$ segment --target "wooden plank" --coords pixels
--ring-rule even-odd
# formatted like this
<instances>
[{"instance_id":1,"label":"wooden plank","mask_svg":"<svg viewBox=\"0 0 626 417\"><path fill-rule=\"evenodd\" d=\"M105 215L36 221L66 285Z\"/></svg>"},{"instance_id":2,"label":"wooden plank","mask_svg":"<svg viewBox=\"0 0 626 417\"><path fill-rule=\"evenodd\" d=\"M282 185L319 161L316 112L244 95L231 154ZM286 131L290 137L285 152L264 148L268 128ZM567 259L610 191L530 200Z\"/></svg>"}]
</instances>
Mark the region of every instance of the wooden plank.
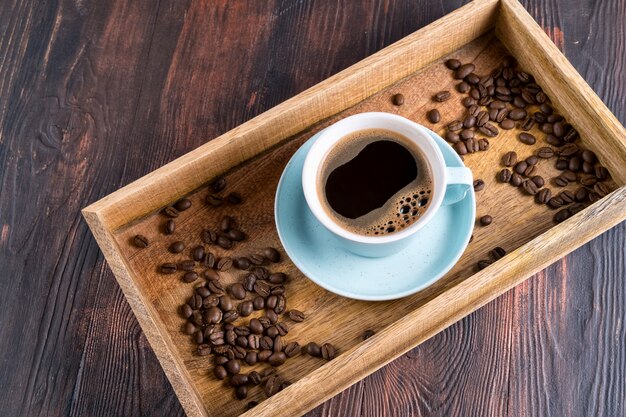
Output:
<instances>
[{"instance_id":1,"label":"wooden plank","mask_svg":"<svg viewBox=\"0 0 626 417\"><path fill-rule=\"evenodd\" d=\"M546 91L561 114L565 115L572 125L578 129L585 141L596 149L599 158L612 173L615 180L621 185L626 184L626 171L622 162L626 156L626 130L601 100L518 1L514 0L503 0L496 24L496 32L499 38L519 61L521 65L533 74ZM607 136L616 139L606 143Z\"/></svg>"}]
</instances>

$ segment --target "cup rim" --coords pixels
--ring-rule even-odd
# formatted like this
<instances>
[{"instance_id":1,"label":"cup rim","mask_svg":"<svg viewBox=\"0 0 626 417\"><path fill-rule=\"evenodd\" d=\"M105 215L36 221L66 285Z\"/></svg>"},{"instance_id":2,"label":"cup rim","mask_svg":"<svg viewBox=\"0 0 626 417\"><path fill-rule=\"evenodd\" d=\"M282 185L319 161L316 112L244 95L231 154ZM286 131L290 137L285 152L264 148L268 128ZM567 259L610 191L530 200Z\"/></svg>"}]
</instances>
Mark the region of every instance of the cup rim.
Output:
<instances>
[{"instance_id":1,"label":"cup rim","mask_svg":"<svg viewBox=\"0 0 626 417\"><path fill-rule=\"evenodd\" d=\"M325 128L307 154L302 171L302 185L305 199L312 213L318 221L334 234L353 242L373 245L386 244L402 240L411 236L427 224L442 204L445 191L446 177L445 162L441 151L426 130L420 125L410 120L398 115L382 112L365 112L347 117ZM404 130L401 134L413 141L423 150L423 154L433 172L433 198L430 205L424 214L416 222L401 230L388 235L376 236L365 236L348 231L334 222L323 208L317 188L317 179L320 164L324 159L330 147L347 134L369 128L378 128L395 131L389 125L400 125ZM358 125L365 123L366 127L350 128L350 124ZM345 129L348 131L340 135L337 132ZM409 135L405 134L409 130Z\"/></svg>"}]
</instances>

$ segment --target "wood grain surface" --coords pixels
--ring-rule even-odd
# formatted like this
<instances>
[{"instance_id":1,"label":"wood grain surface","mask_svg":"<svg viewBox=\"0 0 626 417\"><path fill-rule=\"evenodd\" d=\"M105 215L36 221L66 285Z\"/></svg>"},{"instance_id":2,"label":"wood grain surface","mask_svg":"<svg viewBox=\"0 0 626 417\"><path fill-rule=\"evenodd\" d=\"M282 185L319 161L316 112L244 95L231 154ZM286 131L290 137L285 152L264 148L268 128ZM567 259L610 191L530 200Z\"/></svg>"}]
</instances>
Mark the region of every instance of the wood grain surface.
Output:
<instances>
[{"instance_id":1,"label":"wood grain surface","mask_svg":"<svg viewBox=\"0 0 626 417\"><path fill-rule=\"evenodd\" d=\"M0 414L9 416L44 415L175 415L183 412L79 214L79 208L273 106L461 5L457 2L395 3L273 2L118 2L3 3L0 7L0 251L1 280L0 303ZM313 411L310 415L580 415L616 416L625 414L624 283L626 227L622 224ZM560 2L524 3L623 123L626 118L624 84L625 2Z\"/></svg>"}]
</instances>

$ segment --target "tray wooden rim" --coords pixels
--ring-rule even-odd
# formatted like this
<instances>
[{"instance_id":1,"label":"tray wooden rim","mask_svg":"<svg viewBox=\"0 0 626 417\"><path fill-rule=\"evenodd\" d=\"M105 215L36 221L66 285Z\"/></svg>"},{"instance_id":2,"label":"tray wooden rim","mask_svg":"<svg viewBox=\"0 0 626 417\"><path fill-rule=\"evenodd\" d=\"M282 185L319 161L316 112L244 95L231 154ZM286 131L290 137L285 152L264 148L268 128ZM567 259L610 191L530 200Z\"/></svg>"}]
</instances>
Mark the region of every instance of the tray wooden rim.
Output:
<instances>
[{"instance_id":1,"label":"tray wooden rim","mask_svg":"<svg viewBox=\"0 0 626 417\"><path fill-rule=\"evenodd\" d=\"M548 91L560 101L586 105L584 112L578 111L583 119L602 121L601 126L576 126L583 134L608 146L600 151L620 188L605 198L518 248L508 256L516 262L499 262L453 286L367 340L311 373L243 415L271 416L279 406L283 415L298 415L311 409L498 296L565 255L626 218L626 131L521 5L515 0L476 0L300 94L83 209L83 214L133 311L187 414L191 416L210 416L193 384L155 310L145 297L113 236L116 230L192 191L204 182L201 178L194 178L182 187L171 180L182 170L200 165L212 154L239 148L238 157L207 171L205 177L209 178L251 157L322 120L353 105L419 68L445 54L442 48L397 69L395 72L350 98L333 105L327 103L337 92L358 82L360 74L381 71L385 65L400 62L407 47L425 42L435 34L440 36L449 27L472 17L478 20L476 26L462 30L444 46L451 51L495 26L495 13L520 30L525 41L538 45L541 57L559 68L558 75L573 86L570 92ZM128 213L120 209L163 186L171 184L170 191L157 193L141 211ZM496 33L506 46L521 53L515 39L500 31L496 25ZM295 114L293 108L309 106L309 112L297 123L284 123ZM270 129L270 133L261 139L257 131ZM562 239L566 235L572 235L571 239Z\"/></svg>"}]
</instances>

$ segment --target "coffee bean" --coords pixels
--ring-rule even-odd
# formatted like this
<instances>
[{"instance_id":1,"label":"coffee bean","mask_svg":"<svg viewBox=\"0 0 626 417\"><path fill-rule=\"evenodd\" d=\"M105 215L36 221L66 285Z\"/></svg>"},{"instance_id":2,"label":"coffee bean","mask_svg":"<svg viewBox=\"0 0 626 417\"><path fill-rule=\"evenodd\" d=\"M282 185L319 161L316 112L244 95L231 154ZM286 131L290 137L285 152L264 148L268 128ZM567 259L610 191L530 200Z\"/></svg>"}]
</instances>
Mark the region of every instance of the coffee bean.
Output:
<instances>
[{"instance_id":1,"label":"coffee bean","mask_svg":"<svg viewBox=\"0 0 626 417\"><path fill-rule=\"evenodd\" d=\"M193 310L190 305L186 303L182 305L181 310L180 310L183 317L188 319L189 318L193 315Z\"/></svg>"},{"instance_id":2,"label":"coffee bean","mask_svg":"<svg viewBox=\"0 0 626 417\"><path fill-rule=\"evenodd\" d=\"M309 342L308 344L303 347L303 352L311 356L316 357L321 357L321 349L319 345L318 345L314 342Z\"/></svg>"},{"instance_id":3,"label":"coffee bean","mask_svg":"<svg viewBox=\"0 0 626 417\"><path fill-rule=\"evenodd\" d=\"M558 196L562 199L565 204L569 204L573 202L575 198L574 194L572 192L565 190L558 194Z\"/></svg>"},{"instance_id":4,"label":"coffee bean","mask_svg":"<svg viewBox=\"0 0 626 417\"><path fill-rule=\"evenodd\" d=\"M263 297L259 296L253 299L253 305L255 310L261 310L265 308L265 301Z\"/></svg>"},{"instance_id":5,"label":"coffee bean","mask_svg":"<svg viewBox=\"0 0 626 417\"><path fill-rule=\"evenodd\" d=\"M475 85L479 84L480 80L480 78L477 74L473 73L469 73L464 79L467 83L471 85ZM484 89L484 86L480 86L478 87L483 87Z\"/></svg>"},{"instance_id":6,"label":"coffee bean","mask_svg":"<svg viewBox=\"0 0 626 417\"><path fill-rule=\"evenodd\" d=\"M585 209L586 207L586 205L582 203L575 203L568 207L568 210L572 216L579 212Z\"/></svg>"},{"instance_id":7,"label":"coffee bean","mask_svg":"<svg viewBox=\"0 0 626 417\"><path fill-rule=\"evenodd\" d=\"M225 189L226 185L226 178L224 177L218 177L212 182L211 187L211 189L215 192L219 192Z\"/></svg>"},{"instance_id":8,"label":"coffee bean","mask_svg":"<svg viewBox=\"0 0 626 417\"><path fill-rule=\"evenodd\" d=\"M227 202L232 205L237 205L242 203L243 202L243 198L242 197L239 193L235 192L230 192L226 197Z\"/></svg>"},{"instance_id":9,"label":"coffee bean","mask_svg":"<svg viewBox=\"0 0 626 417\"><path fill-rule=\"evenodd\" d=\"M233 283L229 288L231 294L235 299L239 300L243 300L246 296L246 290L242 284L240 283Z\"/></svg>"},{"instance_id":10,"label":"coffee bean","mask_svg":"<svg viewBox=\"0 0 626 417\"><path fill-rule=\"evenodd\" d=\"M264 329L259 319L255 318L251 319L249 323L249 327L252 333L257 334L257 335L262 334Z\"/></svg>"},{"instance_id":11,"label":"coffee bean","mask_svg":"<svg viewBox=\"0 0 626 417\"><path fill-rule=\"evenodd\" d=\"M190 283L195 281L198 279L198 275L196 272L192 271L185 273L182 278L183 282L188 283Z\"/></svg>"},{"instance_id":12,"label":"coffee bean","mask_svg":"<svg viewBox=\"0 0 626 417\"><path fill-rule=\"evenodd\" d=\"M216 243L222 248L225 249L231 249L233 244L231 239L224 235L220 235L217 239Z\"/></svg>"},{"instance_id":13,"label":"coffee bean","mask_svg":"<svg viewBox=\"0 0 626 417\"><path fill-rule=\"evenodd\" d=\"M197 245L192 251L192 256L193 260L200 262L204 259L205 253L204 247L201 245Z\"/></svg>"},{"instance_id":14,"label":"coffee bean","mask_svg":"<svg viewBox=\"0 0 626 417\"><path fill-rule=\"evenodd\" d=\"M568 209L561 209L563 210L559 210L554 216L554 218L553 218L556 223L559 223L564 221L570 217L571 215Z\"/></svg>"},{"instance_id":15,"label":"coffee bean","mask_svg":"<svg viewBox=\"0 0 626 417\"><path fill-rule=\"evenodd\" d=\"M462 122L458 120L454 120L454 121L448 124L447 126L450 131L455 132L459 131L463 129L463 124Z\"/></svg>"},{"instance_id":16,"label":"coffee bean","mask_svg":"<svg viewBox=\"0 0 626 417\"><path fill-rule=\"evenodd\" d=\"M220 230L223 232L227 232L233 227L235 223L233 218L229 216L223 216L220 222Z\"/></svg>"},{"instance_id":17,"label":"coffee bean","mask_svg":"<svg viewBox=\"0 0 626 417\"><path fill-rule=\"evenodd\" d=\"M263 256L273 263L276 263L280 262L281 257L280 256L280 252L276 249L272 247L268 247L264 249L263 250Z\"/></svg>"},{"instance_id":18,"label":"coffee bean","mask_svg":"<svg viewBox=\"0 0 626 417\"><path fill-rule=\"evenodd\" d=\"M592 175L587 175L583 177L578 181L581 183L581 184L587 187L593 187L598 181L596 177Z\"/></svg>"},{"instance_id":19,"label":"coffee bean","mask_svg":"<svg viewBox=\"0 0 626 417\"><path fill-rule=\"evenodd\" d=\"M291 342L285 346L284 351L285 355L289 358L290 358L296 355L300 350L300 345L296 342Z\"/></svg>"},{"instance_id":20,"label":"coffee bean","mask_svg":"<svg viewBox=\"0 0 626 417\"><path fill-rule=\"evenodd\" d=\"M599 200L600 198L600 197L597 193L593 192L589 192L588 196L588 200L592 203L593 203Z\"/></svg>"},{"instance_id":21,"label":"coffee bean","mask_svg":"<svg viewBox=\"0 0 626 417\"><path fill-rule=\"evenodd\" d=\"M502 160L502 164L505 166L509 167L514 166L517 162L517 156L516 152L512 151L508 151L503 157Z\"/></svg>"},{"instance_id":22,"label":"coffee bean","mask_svg":"<svg viewBox=\"0 0 626 417\"><path fill-rule=\"evenodd\" d=\"M226 271L230 269L233 265L233 260L229 257L223 257L218 261L216 266L219 271Z\"/></svg>"},{"instance_id":23,"label":"coffee bean","mask_svg":"<svg viewBox=\"0 0 626 417\"><path fill-rule=\"evenodd\" d=\"M144 248L148 247L149 243L149 242L148 238L140 234L138 234L134 236L133 241L134 245L139 248Z\"/></svg>"},{"instance_id":24,"label":"coffee bean","mask_svg":"<svg viewBox=\"0 0 626 417\"><path fill-rule=\"evenodd\" d=\"M571 157L575 155L579 152L579 147L575 144L568 144L564 146L559 150L559 155L563 157L567 158Z\"/></svg>"},{"instance_id":25,"label":"coffee bean","mask_svg":"<svg viewBox=\"0 0 626 417\"><path fill-rule=\"evenodd\" d=\"M226 234L226 235L230 240L235 241L240 241L244 240L246 236L245 233L239 230L235 229L230 229Z\"/></svg>"},{"instance_id":26,"label":"coffee bean","mask_svg":"<svg viewBox=\"0 0 626 417\"><path fill-rule=\"evenodd\" d=\"M537 156L533 155L528 157L524 160L530 165L535 165L538 163L539 159Z\"/></svg>"},{"instance_id":27,"label":"coffee bean","mask_svg":"<svg viewBox=\"0 0 626 417\"><path fill-rule=\"evenodd\" d=\"M278 300L276 305L274 308L275 313L280 314L284 312L286 307L286 300L284 296L282 295L278 295Z\"/></svg>"},{"instance_id":28,"label":"coffee bean","mask_svg":"<svg viewBox=\"0 0 626 417\"><path fill-rule=\"evenodd\" d=\"M321 354L323 358L324 359L329 361L335 358L336 352L334 346L329 343L324 343L321 347Z\"/></svg>"},{"instance_id":29,"label":"coffee bean","mask_svg":"<svg viewBox=\"0 0 626 417\"><path fill-rule=\"evenodd\" d=\"M398 94L394 94L391 99L392 103L397 106L400 106L404 104L404 98L403 94L399 93Z\"/></svg>"},{"instance_id":30,"label":"coffee bean","mask_svg":"<svg viewBox=\"0 0 626 417\"><path fill-rule=\"evenodd\" d=\"M516 108L509 111L508 118L512 120L517 121L521 120L527 117L527 113L525 109Z\"/></svg>"},{"instance_id":31,"label":"coffee bean","mask_svg":"<svg viewBox=\"0 0 626 417\"><path fill-rule=\"evenodd\" d=\"M601 181L608 179L610 176L608 169L603 166L596 166L595 169L594 173L597 178Z\"/></svg>"},{"instance_id":32,"label":"coffee bean","mask_svg":"<svg viewBox=\"0 0 626 417\"><path fill-rule=\"evenodd\" d=\"M475 124L480 127L485 125L489 120L489 114L485 111L481 111L476 115L476 119Z\"/></svg>"},{"instance_id":33,"label":"coffee bean","mask_svg":"<svg viewBox=\"0 0 626 417\"><path fill-rule=\"evenodd\" d=\"M594 166L591 164L585 161L583 161L582 166L582 172L586 174L592 174L594 171Z\"/></svg>"},{"instance_id":34,"label":"coffee bean","mask_svg":"<svg viewBox=\"0 0 626 417\"><path fill-rule=\"evenodd\" d=\"M176 272L177 270L177 265L173 263L165 263L160 266L160 272L164 274L172 274Z\"/></svg>"},{"instance_id":35,"label":"coffee bean","mask_svg":"<svg viewBox=\"0 0 626 417\"><path fill-rule=\"evenodd\" d=\"M441 116L440 112L436 109L431 109L431 110L427 112L427 118L430 123L437 123L441 120Z\"/></svg>"},{"instance_id":36,"label":"coffee bean","mask_svg":"<svg viewBox=\"0 0 626 417\"><path fill-rule=\"evenodd\" d=\"M238 374L240 372L241 366L239 360L235 359L231 360L230 360L224 364L224 367L229 374L234 375Z\"/></svg>"},{"instance_id":37,"label":"coffee bean","mask_svg":"<svg viewBox=\"0 0 626 417\"><path fill-rule=\"evenodd\" d=\"M559 122L555 123L554 123L552 127L553 133L556 137L562 138L565 134L566 133L564 128L563 123Z\"/></svg>"},{"instance_id":38,"label":"coffee bean","mask_svg":"<svg viewBox=\"0 0 626 417\"><path fill-rule=\"evenodd\" d=\"M471 115L467 115L463 121L463 126L466 130L463 131L465 131L473 127L476 125L476 117L475 117Z\"/></svg>"},{"instance_id":39,"label":"coffee bean","mask_svg":"<svg viewBox=\"0 0 626 417\"><path fill-rule=\"evenodd\" d=\"M464 142L456 142L453 147L454 147L455 151L460 155L466 155L468 152L467 148Z\"/></svg>"},{"instance_id":40,"label":"coffee bean","mask_svg":"<svg viewBox=\"0 0 626 417\"><path fill-rule=\"evenodd\" d=\"M266 259L265 258L263 255L259 254L254 254L250 256L250 259L251 263L258 266L258 265L262 265L264 264ZM259 278L258 275L257 278Z\"/></svg>"},{"instance_id":41,"label":"coffee bean","mask_svg":"<svg viewBox=\"0 0 626 417\"><path fill-rule=\"evenodd\" d=\"M197 294L193 295L188 299L187 303L193 310L197 310L202 307L203 302L202 297Z\"/></svg>"},{"instance_id":42,"label":"coffee bean","mask_svg":"<svg viewBox=\"0 0 626 417\"><path fill-rule=\"evenodd\" d=\"M184 242L180 241L176 241L171 244L169 248L170 252L175 253L175 254L180 253L184 250L185 246Z\"/></svg>"},{"instance_id":43,"label":"coffee bean","mask_svg":"<svg viewBox=\"0 0 626 417\"><path fill-rule=\"evenodd\" d=\"M524 161L519 161L521 162L516 163L513 169L514 169L515 172L521 175L523 175L527 168L528 168L528 164Z\"/></svg>"},{"instance_id":44,"label":"coffee bean","mask_svg":"<svg viewBox=\"0 0 626 417\"><path fill-rule=\"evenodd\" d=\"M518 135L519 140L523 143L527 145L534 145L536 142L536 137L531 134L524 132L523 132Z\"/></svg>"},{"instance_id":45,"label":"coffee bean","mask_svg":"<svg viewBox=\"0 0 626 417\"><path fill-rule=\"evenodd\" d=\"M174 203L173 207L180 212L184 211L188 209L192 206L192 201L186 198L184 198Z\"/></svg>"},{"instance_id":46,"label":"coffee bean","mask_svg":"<svg viewBox=\"0 0 626 417\"><path fill-rule=\"evenodd\" d=\"M564 142L559 138L551 134L548 134L546 137L546 142L551 145L553 146L560 147L564 145Z\"/></svg>"},{"instance_id":47,"label":"coffee bean","mask_svg":"<svg viewBox=\"0 0 626 417\"><path fill-rule=\"evenodd\" d=\"M445 134L445 138L447 142L454 143L459 142L460 138L459 134L449 131Z\"/></svg>"},{"instance_id":48,"label":"coffee bean","mask_svg":"<svg viewBox=\"0 0 626 417\"><path fill-rule=\"evenodd\" d=\"M490 254L496 261L502 258L506 255L506 251L501 247L496 247L490 251Z\"/></svg>"},{"instance_id":49,"label":"coffee bean","mask_svg":"<svg viewBox=\"0 0 626 417\"><path fill-rule=\"evenodd\" d=\"M492 124L488 122L482 126L478 129L480 132L489 137L493 137L497 136L499 132L497 128Z\"/></svg>"},{"instance_id":50,"label":"coffee bean","mask_svg":"<svg viewBox=\"0 0 626 417\"><path fill-rule=\"evenodd\" d=\"M278 376L276 375L272 375L266 380L265 385L263 390L267 398L271 397L276 394L280 391L280 386L282 382Z\"/></svg>"},{"instance_id":51,"label":"coffee bean","mask_svg":"<svg viewBox=\"0 0 626 417\"><path fill-rule=\"evenodd\" d=\"M266 310L265 313L265 315L269 320L271 324L275 324L278 320L278 316L276 312L273 310Z\"/></svg>"},{"instance_id":52,"label":"coffee bean","mask_svg":"<svg viewBox=\"0 0 626 417\"><path fill-rule=\"evenodd\" d=\"M553 197L548 201L547 205L551 208L555 209L560 208L564 204L563 200L559 197Z\"/></svg>"},{"instance_id":53,"label":"coffee bean","mask_svg":"<svg viewBox=\"0 0 626 417\"><path fill-rule=\"evenodd\" d=\"M535 123L532 117L527 116L521 124L521 126L520 126L522 130L527 131L531 130Z\"/></svg>"},{"instance_id":54,"label":"coffee bean","mask_svg":"<svg viewBox=\"0 0 626 417\"><path fill-rule=\"evenodd\" d=\"M532 181L530 180L526 180L522 183L522 187L525 192L530 195L536 195L538 192L538 188L536 184Z\"/></svg>"},{"instance_id":55,"label":"coffee bean","mask_svg":"<svg viewBox=\"0 0 626 417\"><path fill-rule=\"evenodd\" d=\"M567 159L559 158L555 164L555 168L559 170L566 170L568 167L569 163Z\"/></svg>"},{"instance_id":56,"label":"coffee bean","mask_svg":"<svg viewBox=\"0 0 626 417\"><path fill-rule=\"evenodd\" d=\"M253 302L249 300L243 302L238 305L238 312L239 316L244 317L248 317L254 311Z\"/></svg>"},{"instance_id":57,"label":"coffee bean","mask_svg":"<svg viewBox=\"0 0 626 417\"><path fill-rule=\"evenodd\" d=\"M588 200L588 197L589 193L587 189L583 187L581 187L575 191L575 201L579 202L583 202Z\"/></svg>"},{"instance_id":58,"label":"coffee bean","mask_svg":"<svg viewBox=\"0 0 626 417\"><path fill-rule=\"evenodd\" d=\"M221 365L217 365L219 366L215 366L213 370L215 375L217 379L222 380L224 380L227 376L227 372L225 368Z\"/></svg>"},{"instance_id":59,"label":"coffee bean","mask_svg":"<svg viewBox=\"0 0 626 417\"><path fill-rule=\"evenodd\" d=\"M530 177L534 176L537 170L536 166L532 165L528 165L524 173L525 176Z\"/></svg>"},{"instance_id":60,"label":"coffee bean","mask_svg":"<svg viewBox=\"0 0 626 417\"><path fill-rule=\"evenodd\" d=\"M611 191L608 186L607 187L604 183L598 182L593 187L594 192L600 196L601 198L604 197L610 193Z\"/></svg>"},{"instance_id":61,"label":"coffee bean","mask_svg":"<svg viewBox=\"0 0 626 417\"><path fill-rule=\"evenodd\" d=\"M490 260L481 260L477 262L477 268L480 270L486 269L485 268L492 264L492 261Z\"/></svg>"},{"instance_id":62,"label":"coffee bean","mask_svg":"<svg viewBox=\"0 0 626 417\"><path fill-rule=\"evenodd\" d=\"M266 300L266 308L270 309L274 309L276 306L276 302L277 304L278 297L274 295L270 295Z\"/></svg>"},{"instance_id":63,"label":"coffee bean","mask_svg":"<svg viewBox=\"0 0 626 417\"><path fill-rule=\"evenodd\" d=\"M577 179L577 174L571 171L567 170L566 170L562 172L561 176L568 180L570 182L575 182Z\"/></svg>"},{"instance_id":64,"label":"coffee bean","mask_svg":"<svg viewBox=\"0 0 626 417\"><path fill-rule=\"evenodd\" d=\"M258 352L257 357L259 362L264 362L268 360L268 359L272 354L273 353L272 350L267 349L263 349Z\"/></svg>"},{"instance_id":65,"label":"coffee bean","mask_svg":"<svg viewBox=\"0 0 626 417\"><path fill-rule=\"evenodd\" d=\"M455 79L463 79L473 72L475 68L475 64L467 63L469 64L464 64L459 67L456 71L454 75Z\"/></svg>"},{"instance_id":66,"label":"coffee bean","mask_svg":"<svg viewBox=\"0 0 626 417\"><path fill-rule=\"evenodd\" d=\"M569 181L562 176L557 176L557 177L553 179L554 186L555 185L560 187L564 187L568 185Z\"/></svg>"},{"instance_id":67,"label":"coffee bean","mask_svg":"<svg viewBox=\"0 0 626 417\"><path fill-rule=\"evenodd\" d=\"M465 94L469 92L471 88L471 87L467 82L463 81L462 81L458 84L457 84L456 88L459 93Z\"/></svg>"},{"instance_id":68,"label":"coffee bean","mask_svg":"<svg viewBox=\"0 0 626 417\"><path fill-rule=\"evenodd\" d=\"M458 69L461 65L461 63L459 60L455 59L449 59L445 61L445 66L449 69L454 70Z\"/></svg>"},{"instance_id":69,"label":"coffee bean","mask_svg":"<svg viewBox=\"0 0 626 417\"><path fill-rule=\"evenodd\" d=\"M304 321L305 317L304 313L298 310L292 309L287 314L290 319L295 322L300 322Z\"/></svg>"},{"instance_id":70,"label":"coffee bean","mask_svg":"<svg viewBox=\"0 0 626 417\"><path fill-rule=\"evenodd\" d=\"M482 227L483 226L487 226L491 224L493 220L492 216L488 215L483 215L485 216L480 217L479 221Z\"/></svg>"},{"instance_id":71,"label":"coffee bean","mask_svg":"<svg viewBox=\"0 0 626 417\"><path fill-rule=\"evenodd\" d=\"M268 284L263 281L261 281L257 280L254 285L253 288L256 293L260 296L265 297L269 296L270 292L270 288Z\"/></svg>"},{"instance_id":72,"label":"coffee bean","mask_svg":"<svg viewBox=\"0 0 626 417\"><path fill-rule=\"evenodd\" d=\"M222 205L223 201L221 197L217 195L213 194L208 194L205 200L208 205L215 207Z\"/></svg>"},{"instance_id":73,"label":"coffee bean","mask_svg":"<svg viewBox=\"0 0 626 417\"><path fill-rule=\"evenodd\" d=\"M235 374L237 375L233 375L230 379L230 385L235 387L247 384L248 382L248 376L244 374Z\"/></svg>"},{"instance_id":74,"label":"coffee bean","mask_svg":"<svg viewBox=\"0 0 626 417\"><path fill-rule=\"evenodd\" d=\"M270 337L272 336L262 336L260 339L260 347L265 350L272 350L273 348L273 339Z\"/></svg>"},{"instance_id":75,"label":"coffee bean","mask_svg":"<svg viewBox=\"0 0 626 417\"><path fill-rule=\"evenodd\" d=\"M573 172L577 172L581 171L582 167L582 158L578 156L573 156L569 161L568 165L568 169Z\"/></svg>"},{"instance_id":76,"label":"coffee bean","mask_svg":"<svg viewBox=\"0 0 626 417\"><path fill-rule=\"evenodd\" d=\"M282 352L284 348L284 344L283 343L282 338L280 335L276 335L274 338L273 345L273 350L275 353Z\"/></svg>"},{"instance_id":77,"label":"coffee bean","mask_svg":"<svg viewBox=\"0 0 626 417\"><path fill-rule=\"evenodd\" d=\"M211 352L211 348L209 345L205 344L200 344L197 348L197 354L200 356L206 356L210 354Z\"/></svg>"},{"instance_id":78,"label":"coffee bean","mask_svg":"<svg viewBox=\"0 0 626 417\"><path fill-rule=\"evenodd\" d=\"M161 212L164 214L168 217L173 218L175 218L179 216L179 213L174 207L168 206Z\"/></svg>"},{"instance_id":79,"label":"coffee bean","mask_svg":"<svg viewBox=\"0 0 626 417\"><path fill-rule=\"evenodd\" d=\"M289 328L285 322L280 322L276 324L275 327L278 331L279 335L284 336L289 332Z\"/></svg>"},{"instance_id":80,"label":"coffee bean","mask_svg":"<svg viewBox=\"0 0 626 417\"><path fill-rule=\"evenodd\" d=\"M206 311L205 316L205 320L209 323L219 323L222 319L223 312L217 307L211 307Z\"/></svg>"},{"instance_id":81,"label":"coffee bean","mask_svg":"<svg viewBox=\"0 0 626 417\"><path fill-rule=\"evenodd\" d=\"M473 182L473 188L475 192L482 191L485 187L485 183L482 179L478 179Z\"/></svg>"},{"instance_id":82,"label":"coffee bean","mask_svg":"<svg viewBox=\"0 0 626 417\"><path fill-rule=\"evenodd\" d=\"M563 139L563 142L567 143L571 143L575 141L579 138L579 134L577 130L572 128L570 128L567 132L562 139Z\"/></svg>"},{"instance_id":83,"label":"coffee bean","mask_svg":"<svg viewBox=\"0 0 626 417\"><path fill-rule=\"evenodd\" d=\"M538 175L531 177L530 180L538 187L536 188L540 188L544 186L545 182L544 178Z\"/></svg>"},{"instance_id":84,"label":"coffee bean","mask_svg":"<svg viewBox=\"0 0 626 417\"><path fill-rule=\"evenodd\" d=\"M544 159L552 158L554 156L554 152L552 148L548 147L543 147L538 149L536 153L537 157Z\"/></svg>"},{"instance_id":85,"label":"coffee bean","mask_svg":"<svg viewBox=\"0 0 626 417\"><path fill-rule=\"evenodd\" d=\"M476 104L476 100L471 97L468 96L468 97L463 98L461 102L464 107L469 107Z\"/></svg>"},{"instance_id":86,"label":"coffee bean","mask_svg":"<svg viewBox=\"0 0 626 417\"><path fill-rule=\"evenodd\" d=\"M515 127L515 123L513 120L509 119L505 119L499 123L499 125L502 129L509 130L513 129Z\"/></svg>"},{"instance_id":87,"label":"coffee bean","mask_svg":"<svg viewBox=\"0 0 626 417\"><path fill-rule=\"evenodd\" d=\"M505 168L506 169L502 169L498 174L497 178L500 182L507 183L511 180L511 177L512 175L510 170Z\"/></svg>"},{"instance_id":88,"label":"coffee bean","mask_svg":"<svg viewBox=\"0 0 626 417\"><path fill-rule=\"evenodd\" d=\"M375 332L372 330L366 330L362 333L361 338L362 340L366 340L374 336Z\"/></svg>"},{"instance_id":89,"label":"coffee bean","mask_svg":"<svg viewBox=\"0 0 626 417\"><path fill-rule=\"evenodd\" d=\"M442 91L437 93L433 96L433 100L437 102L444 102L451 98L451 93L448 91Z\"/></svg>"},{"instance_id":90,"label":"coffee bean","mask_svg":"<svg viewBox=\"0 0 626 417\"><path fill-rule=\"evenodd\" d=\"M461 131L460 136L462 140L467 140L475 137L474 132L474 131L469 129L465 129Z\"/></svg>"},{"instance_id":91,"label":"coffee bean","mask_svg":"<svg viewBox=\"0 0 626 417\"><path fill-rule=\"evenodd\" d=\"M201 240L205 243L207 244L216 243L218 237L217 233L211 230L203 230L201 236Z\"/></svg>"},{"instance_id":92,"label":"coffee bean","mask_svg":"<svg viewBox=\"0 0 626 417\"><path fill-rule=\"evenodd\" d=\"M260 374L257 371L253 371L248 374L248 381L253 385L258 385L260 384L262 379ZM256 353L254 352L248 352L251 353L255 353L255 357L256 357ZM256 359L255 362L256 364Z\"/></svg>"},{"instance_id":93,"label":"coffee bean","mask_svg":"<svg viewBox=\"0 0 626 417\"><path fill-rule=\"evenodd\" d=\"M495 120L496 122L501 123L505 120L507 119L509 111L506 109L500 109L498 112L498 113Z\"/></svg>"},{"instance_id":94,"label":"coffee bean","mask_svg":"<svg viewBox=\"0 0 626 417\"><path fill-rule=\"evenodd\" d=\"M514 186L516 187L520 186L523 182L524 180L522 176L516 172L512 174L511 179L509 183Z\"/></svg>"},{"instance_id":95,"label":"coffee bean","mask_svg":"<svg viewBox=\"0 0 626 417\"><path fill-rule=\"evenodd\" d=\"M540 130L544 133L549 134L553 134L553 125L550 123L544 123L540 125Z\"/></svg>"}]
</instances>

